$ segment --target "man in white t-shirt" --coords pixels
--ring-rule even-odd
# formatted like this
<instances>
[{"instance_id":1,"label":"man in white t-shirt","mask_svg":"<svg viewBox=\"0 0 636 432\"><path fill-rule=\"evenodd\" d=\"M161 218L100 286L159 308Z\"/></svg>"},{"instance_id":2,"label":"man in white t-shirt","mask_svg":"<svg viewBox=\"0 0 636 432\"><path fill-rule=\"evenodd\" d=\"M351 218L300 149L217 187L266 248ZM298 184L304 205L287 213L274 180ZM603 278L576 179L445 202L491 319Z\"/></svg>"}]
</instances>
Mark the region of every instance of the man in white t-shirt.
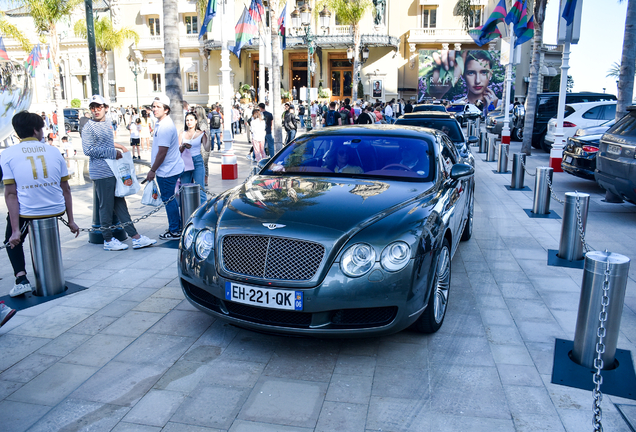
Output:
<instances>
[{"instance_id":1,"label":"man in white t-shirt","mask_svg":"<svg viewBox=\"0 0 636 432\"><path fill-rule=\"evenodd\" d=\"M28 232L28 220L61 216L66 212L71 232L79 235L79 229L73 218L71 191L68 182L69 177L66 164L59 150L42 142L44 137L44 121L39 115L23 111L13 117L12 122L15 132L21 140L19 144L9 147L0 155L1 174L5 189L5 200L8 210L5 244L9 245L6 249L16 277L15 284L9 295L13 297L32 291L32 287L26 276L26 272L23 242Z\"/></svg>"},{"instance_id":2,"label":"man in white t-shirt","mask_svg":"<svg viewBox=\"0 0 636 432\"><path fill-rule=\"evenodd\" d=\"M177 130L170 116L170 99L165 95L158 95L152 103L152 110L157 120L155 126L151 157L151 168L145 180L150 181L156 178L157 183L160 190L162 202L165 202L174 195L177 181L183 172L185 167L179 148L179 143ZM158 237L163 240L179 240L181 233L181 221L178 200L174 199L165 205L168 218L169 226L167 231Z\"/></svg>"},{"instance_id":3,"label":"man in white t-shirt","mask_svg":"<svg viewBox=\"0 0 636 432\"><path fill-rule=\"evenodd\" d=\"M394 123L394 119L393 118L394 114L392 105L393 101L391 101L385 106L384 113L384 117L385 121L389 124L393 124Z\"/></svg>"}]
</instances>

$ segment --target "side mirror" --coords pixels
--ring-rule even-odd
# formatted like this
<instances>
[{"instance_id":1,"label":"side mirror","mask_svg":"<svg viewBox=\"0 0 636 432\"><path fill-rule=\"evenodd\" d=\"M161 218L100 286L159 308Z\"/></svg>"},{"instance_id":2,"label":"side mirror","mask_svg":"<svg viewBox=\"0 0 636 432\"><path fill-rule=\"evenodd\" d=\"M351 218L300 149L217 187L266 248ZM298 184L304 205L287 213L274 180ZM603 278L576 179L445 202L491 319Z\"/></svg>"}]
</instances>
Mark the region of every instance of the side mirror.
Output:
<instances>
[{"instance_id":1,"label":"side mirror","mask_svg":"<svg viewBox=\"0 0 636 432\"><path fill-rule=\"evenodd\" d=\"M452 166L450 175L451 179L456 180L461 178L470 176L474 174L474 168L467 164L459 163Z\"/></svg>"},{"instance_id":2,"label":"side mirror","mask_svg":"<svg viewBox=\"0 0 636 432\"><path fill-rule=\"evenodd\" d=\"M479 139L477 136L469 136L468 141L469 144L474 144L478 143Z\"/></svg>"}]
</instances>

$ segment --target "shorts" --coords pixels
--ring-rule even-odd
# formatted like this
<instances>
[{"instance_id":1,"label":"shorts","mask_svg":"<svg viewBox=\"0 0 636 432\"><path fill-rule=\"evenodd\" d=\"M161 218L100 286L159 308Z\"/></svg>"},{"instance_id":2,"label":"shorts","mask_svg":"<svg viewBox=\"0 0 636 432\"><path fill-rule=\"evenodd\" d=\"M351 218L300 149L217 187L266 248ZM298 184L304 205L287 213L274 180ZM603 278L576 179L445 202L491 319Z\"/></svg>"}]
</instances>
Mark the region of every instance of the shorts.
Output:
<instances>
[{"instance_id":1,"label":"shorts","mask_svg":"<svg viewBox=\"0 0 636 432\"><path fill-rule=\"evenodd\" d=\"M140 138L131 138L131 143L130 141L131 146L139 146L140 144Z\"/></svg>"}]
</instances>

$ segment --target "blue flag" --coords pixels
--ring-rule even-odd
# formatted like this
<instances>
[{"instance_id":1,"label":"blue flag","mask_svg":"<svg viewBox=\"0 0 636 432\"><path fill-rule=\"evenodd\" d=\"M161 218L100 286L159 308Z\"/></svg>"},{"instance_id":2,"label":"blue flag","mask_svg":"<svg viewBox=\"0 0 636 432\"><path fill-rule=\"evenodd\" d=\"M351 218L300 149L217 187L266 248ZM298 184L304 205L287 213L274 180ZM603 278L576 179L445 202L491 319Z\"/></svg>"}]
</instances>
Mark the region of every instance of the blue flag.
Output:
<instances>
[{"instance_id":1,"label":"blue flag","mask_svg":"<svg viewBox=\"0 0 636 432\"><path fill-rule=\"evenodd\" d=\"M211 23L212 19L214 18L216 14L217 4L216 0L209 0L206 8L206 12L201 28L199 35L200 40L207 31L208 31L208 27Z\"/></svg>"},{"instance_id":2,"label":"blue flag","mask_svg":"<svg viewBox=\"0 0 636 432\"><path fill-rule=\"evenodd\" d=\"M563 11L562 16L566 21L568 26L571 25L574 19L575 12L577 3L577 0L566 0L566 3Z\"/></svg>"},{"instance_id":3,"label":"blue flag","mask_svg":"<svg viewBox=\"0 0 636 432\"><path fill-rule=\"evenodd\" d=\"M286 3L281 14L281 15L278 20L279 32L282 38L281 43L281 49L284 50L286 49L286 9L287 3Z\"/></svg>"}]
</instances>

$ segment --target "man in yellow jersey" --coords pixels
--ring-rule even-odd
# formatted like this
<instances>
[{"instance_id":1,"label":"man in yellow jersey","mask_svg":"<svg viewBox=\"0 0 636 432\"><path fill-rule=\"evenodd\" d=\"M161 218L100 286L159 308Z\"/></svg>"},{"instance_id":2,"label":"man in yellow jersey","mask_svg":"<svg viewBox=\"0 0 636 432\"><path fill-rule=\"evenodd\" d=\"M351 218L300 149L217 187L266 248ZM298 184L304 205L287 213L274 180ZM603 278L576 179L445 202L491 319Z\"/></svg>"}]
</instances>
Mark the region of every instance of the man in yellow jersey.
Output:
<instances>
[{"instance_id":1,"label":"man in yellow jersey","mask_svg":"<svg viewBox=\"0 0 636 432\"><path fill-rule=\"evenodd\" d=\"M23 110L12 118L12 122L15 132L21 140L19 144L9 147L0 155L0 162L5 190L5 199L8 210L5 244L10 244L6 249L16 277L15 284L9 295L13 297L33 291L26 275L23 241L28 231L28 219L35 219L60 216L66 212L71 232L79 235L79 229L74 220L72 208L72 200L67 167L63 157L58 149L43 143L44 134L43 130L44 122L40 116Z\"/></svg>"}]
</instances>

